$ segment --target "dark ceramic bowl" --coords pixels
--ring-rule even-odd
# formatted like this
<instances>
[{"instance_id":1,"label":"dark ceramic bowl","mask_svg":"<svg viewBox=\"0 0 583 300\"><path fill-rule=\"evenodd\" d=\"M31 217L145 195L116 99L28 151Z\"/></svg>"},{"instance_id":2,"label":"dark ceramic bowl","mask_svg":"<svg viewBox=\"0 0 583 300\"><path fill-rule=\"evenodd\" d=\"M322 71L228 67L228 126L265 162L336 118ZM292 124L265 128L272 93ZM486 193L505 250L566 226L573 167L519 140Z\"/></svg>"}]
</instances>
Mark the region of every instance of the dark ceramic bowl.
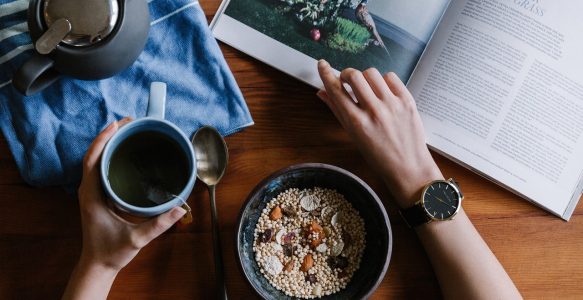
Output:
<instances>
[{"instance_id":1,"label":"dark ceramic bowl","mask_svg":"<svg viewBox=\"0 0 583 300\"><path fill-rule=\"evenodd\" d=\"M370 297L382 280L388 268L392 249L392 233L388 217L384 207L378 197L368 185L352 173L334 166L322 164L302 164L292 166L277 172L265 179L251 192L243 206L239 215L236 239L236 255L241 268L245 276L255 291L265 299L293 299L272 286L260 272L259 267L255 260L253 251L254 231L258 220L267 203L280 193L290 188L296 188L300 189L318 187L333 189L344 195L347 200L358 210L365 223L366 235L366 245L359 269L355 273L346 288L335 294L323 297L321 299L361 299Z\"/></svg>"}]
</instances>

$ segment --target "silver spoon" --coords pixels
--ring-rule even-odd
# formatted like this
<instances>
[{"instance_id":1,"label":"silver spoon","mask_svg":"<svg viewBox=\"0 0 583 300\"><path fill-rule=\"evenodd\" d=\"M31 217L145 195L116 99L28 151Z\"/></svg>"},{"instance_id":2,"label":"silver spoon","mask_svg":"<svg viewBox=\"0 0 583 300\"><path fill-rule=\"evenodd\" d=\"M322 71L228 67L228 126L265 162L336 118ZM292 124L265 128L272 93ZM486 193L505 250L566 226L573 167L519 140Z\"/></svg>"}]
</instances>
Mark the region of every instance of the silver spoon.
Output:
<instances>
[{"instance_id":1,"label":"silver spoon","mask_svg":"<svg viewBox=\"0 0 583 300\"><path fill-rule=\"evenodd\" d=\"M213 243L213 247L215 263L215 269L218 299L227 299L226 287L224 273L220 236L215 198L215 187L223 176L227 166L228 158L228 151L226 143L219 132L214 128L206 126L199 129L195 134L192 141L196 155L197 161L197 177L209 187L212 221Z\"/></svg>"}]
</instances>

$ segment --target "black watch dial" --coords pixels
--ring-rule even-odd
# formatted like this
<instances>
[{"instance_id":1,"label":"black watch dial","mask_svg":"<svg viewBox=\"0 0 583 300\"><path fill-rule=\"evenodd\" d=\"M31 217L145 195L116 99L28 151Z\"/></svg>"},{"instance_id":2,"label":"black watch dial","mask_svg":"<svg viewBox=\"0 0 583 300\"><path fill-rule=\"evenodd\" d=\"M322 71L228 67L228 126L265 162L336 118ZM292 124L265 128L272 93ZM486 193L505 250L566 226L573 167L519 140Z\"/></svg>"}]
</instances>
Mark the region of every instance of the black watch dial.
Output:
<instances>
[{"instance_id":1,"label":"black watch dial","mask_svg":"<svg viewBox=\"0 0 583 300\"><path fill-rule=\"evenodd\" d=\"M445 181L435 181L425 189L423 196L423 203L426 211L434 220L447 220L452 218L459 210L461 199L461 195L457 187L452 183Z\"/></svg>"}]
</instances>

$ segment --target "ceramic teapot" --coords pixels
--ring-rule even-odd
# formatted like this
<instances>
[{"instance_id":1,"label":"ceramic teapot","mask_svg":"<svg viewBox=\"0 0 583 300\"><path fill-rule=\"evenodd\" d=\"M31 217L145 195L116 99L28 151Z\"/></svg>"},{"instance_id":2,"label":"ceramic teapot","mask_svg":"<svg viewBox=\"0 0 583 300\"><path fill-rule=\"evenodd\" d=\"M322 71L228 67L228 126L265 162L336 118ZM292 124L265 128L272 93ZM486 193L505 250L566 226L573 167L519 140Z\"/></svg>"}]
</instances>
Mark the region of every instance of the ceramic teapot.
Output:
<instances>
[{"instance_id":1,"label":"ceramic teapot","mask_svg":"<svg viewBox=\"0 0 583 300\"><path fill-rule=\"evenodd\" d=\"M32 95L46 88L58 79L62 74L84 80L96 80L110 77L129 67L137 58L145 46L150 26L150 17L147 0L31 0L28 12L28 26L35 48L33 56L18 69L12 81L15 88L24 95Z\"/></svg>"}]
</instances>

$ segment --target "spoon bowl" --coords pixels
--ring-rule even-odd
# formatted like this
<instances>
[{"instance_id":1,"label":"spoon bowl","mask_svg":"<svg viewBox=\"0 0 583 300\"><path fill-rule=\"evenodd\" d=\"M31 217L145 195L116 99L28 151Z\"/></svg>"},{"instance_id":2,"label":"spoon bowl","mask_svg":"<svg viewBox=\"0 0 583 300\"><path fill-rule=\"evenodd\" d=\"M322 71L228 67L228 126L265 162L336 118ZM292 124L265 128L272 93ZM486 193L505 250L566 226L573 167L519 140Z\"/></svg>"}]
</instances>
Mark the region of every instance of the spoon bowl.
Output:
<instances>
[{"instance_id":1,"label":"spoon bowl","mask_svg":"<svg viewBox=\"0 0 583 300\"><path fill-rule=\"evenodd\" d=\"M218 131L211 127L201 127L196 133L193 139L193 144L197 159L197 166L198 172L197 177L207 185L216 185L223 176L227 166L228 158L228 151L226 143Z\"/></svg>"}]
</instances>

